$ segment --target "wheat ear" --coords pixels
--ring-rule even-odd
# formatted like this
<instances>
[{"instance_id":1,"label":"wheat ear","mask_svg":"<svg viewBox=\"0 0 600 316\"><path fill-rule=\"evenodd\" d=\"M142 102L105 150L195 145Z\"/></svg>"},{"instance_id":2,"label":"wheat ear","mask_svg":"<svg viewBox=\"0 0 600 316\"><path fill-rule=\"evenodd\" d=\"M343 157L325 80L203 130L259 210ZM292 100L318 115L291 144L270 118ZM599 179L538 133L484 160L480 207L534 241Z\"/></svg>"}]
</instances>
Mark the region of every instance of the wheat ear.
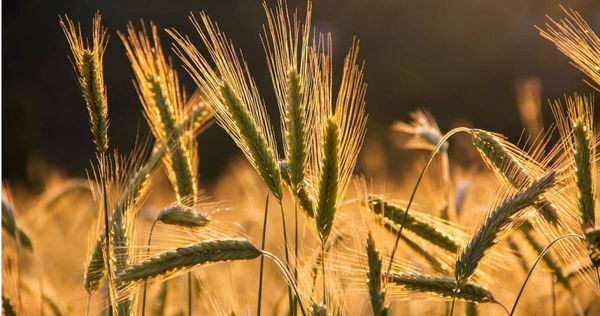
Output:
<instances>
[{"instance_id":1,"label":"wheat ear","mask_svg":"<svg viewBox=\"0 0 600 316\"><path fill-rule=\"evenodd\" d=\"M205 14L201 14L203 27L193 15L190 19L208 50L211 60L215 63L214 67L198 50L187 37L181 35L173 30L169 31L175 40L177 45L175 51L202 92L219 124L225 129L245 155L248 160L257 171L269 189L279 201L282 197L282 188L275 141L266 110L244 61L239 57L230 41Z\"/></svg>"},{"instance_id":2,"label":"wheat ear","mask_svg":"<svg viewBox=\"0 0 600 316\"><path fill-rule=\"evenodd\" d=\"M8 316L16 316L18 315L16 310L11 300L7 295L6 297L3 293L2 298L2 309L3 315Z\"/></svg>"},{"instance_id":3,"label":"wheat ear","mask_svg":"<svg viewBox=\"0 0 600 316\"><path fill-rule=\"evenodd\" d=\"M179 201L188 196L195 196L197 192L196 169L196 144L192 135L176 128L178 122L182 121L184 111L183 107L184 103L182 94L180 90L178 76L171 64L164 56L158 35L157 27L151 22L152 42L142 22L142 31L137 32L130 22L127 31L128 36L118 33L124 44L136 78L136 87L145 112L145 116L157 140L167 140L171 148L164 160L166 169Z\"/></svg>"},{"instance_id":4,"label":"wheat ear","mask_svg":"<svg viewBox=\"0 0 600 316\"><path fill-rule=\"evenodd\" d=\"M566 18L556 21L549 17L544 30L538 27L541 36L555 44L556 48L571 60L572 64L594 81L596 84L600 84L600 76L598 73L598 67L600 64L600 52L597 47L600 47L600 40L596 34L578 12L571 9L568 10L561 6L562 9L566 15Z\"/></svg>"},{"instance_id":5,"label":"wheat ear","mask_svg":"<svg viewBox=\"0 0 600 316\"><path fill-rule=\"evenodd\" d=\"M372 308L375 316L384 316L388 314L388 307L386 307L385 298L385 287L382 286L382 273L381 268L382 262L378 252L375 246L375 243L370 232L369 232L367 240L367 258L369 269L367 273L367 282Z\"/></svg>"},{"instance_id":6,"label":"wheat ear","mask_svg":"<svg viewBox=\"0 0 600 316\"><path fill-rule=\"evenodd\" d=\"M286 163L289 167L289 187L308 217L314 217L313 203L307 203L305 183L306 167L309 155L311 134L306 126L311 126L313 118L312 107L309 101L310 93L310 70L309 37L311 18L311 3L307 2L307 11L304 21L300 22L295 11L291 18L286 4L279 0L276 9L269 9L265 2L263 5L267 19L267 23L261 38L264 47L280 113Z\"/></svg>"},{"instance_id":7,"label":"wheat ear","mask_svg":"<svg viewBox=\"0 0 600 316\"><path fill-rule=\"evenodd\" d=\"M404 227L424 239L436 246L453 253L457 252L459 248L453 238L430 224L419 220L413 216L406 213L405 209L376 197L369 197L369 208L371 211L384 217L385 221L384 222L395 228L400 226L404 218Z\"/></svg>"},{"instance_id":8,"label":"wheat ear","mask_svg":"<svg viewBox=\"0 0 600 316\"><path fill-rule=\"evenodd\" d=\"M210 222L210 219L204 214L198 211L193 208L183 205L177 205L168 207L161 211L156 219L159 221L166 224L192 228L197 228L205 226Z\"/></svg>"},{"instance_id":9,"label":"wheat ear","mask_svg":"<svg viewBox=\"0 0 600 316\"><path fill-rule=\"evenodd\" d=\"M336 203L338 191L340 169L339 162L340 145L339 134L339 128L335 121L329 119L326 129L322 148L323 154L322 167L320 171L320 176L318 185L319 191L315 220L319 236L324 243L327 239L331 231L336 210Z\"/></svg>"},{"instance_id":10,"label":"wheat ear","mask_svg":"<svg viewBox=\"0 0 600 316\"><path fill-rule=\"evenodd\" d=\"M546 175L533 181L529 186L512 195L507 197L490 212L485 221L478 229L468 244L464 245L460 254L457 259L455 267L455 276L458 288L464 285L472 276L480 262L487 252L494 244L498 242L498 235L513 221L513 217L521 210L532 205L540 199L538 197L554 185L556 176L555 172L551 172Z\"/></svg>"},{"instance_id":11,"label":"wheat ear","mask_svg":"<svg viewBox=\"0 0 600 316\"><path fill-rule=\"evenodd\" d=\"M2 198L2 230L4 231L16 241L18 245L30 250L33 251L33 245L27 233L17 226L14 213L12 206L9 201L6 200L4 195Z\"/></svg>"},{"instance_id":12,"label":"wheat ear","mask_svg":"<svg viewBox=\"0 0 600 316\"><path fill-rule=\"evenodd\" d=\"M520 162L518 161L517 156L514 152L517 152L522 155L527 155L518 149L500 139L500 137L489 132L481 130L474 130L471 134L472 142L481 154L485 161L495 173L501 175L515 190L529 183L531 179ZM534 204L534 206L546 220L556 226L558 220L557 208L551 202L544 198Z\"/></svg>"},{"instance_id":13,"label":"wheat ear","mask_svg":"<svg viewBox=\"0 0 600 316\"><path fill-rule=\"evenodd\" d=\"M103 261L104 256L103 252L104 244L104 235L101 235L99 239L96 243L92 253L89 258L85 271L84 280L84 286L89 295L91 295L100 287L101 281L104 276L105 272L105 265Z\"/></svg>"},{"instance_id":14,"label":"wheat ear","mask_svg":"<svg viewBox=\"0 0 600 316\"><path fill-rule=\"evenodd\" d=\"M434 294L445 299L450 299L454 298L469 302L481 303L496 302L491 292L483 286L473 283L466 283L461 286L459 291L455 291L456 281L452 278L444 276L432 276L413 273L392 273L385 276L390 282L403 287L408 290L417 292Z\"/></svg>"},{"instance_id":15,"label":"wheat ear","mask_svg":"<svg viewBox=\"0 0 600 316\"><path fill-rule=\"evenodd\" d=\"M132 265L126 269L117 276L117 280L126 281L135 281L162 276L163 277L168 277L179 271L206 264L234 260L248 260L256 258L263 253L247 240L243 239L223 239L221 240L211 240L194 244L163 252Z\"/></svg>"},{"instance_id":16,"label":"wheat ear","mask_svg":"<svg viewBox=\"0 0 600 316\"><path fill-rule=\"evenodd\" d=\"M569 156L571 160L572 175L576 182L579 216L581 226L584 233L589 230L595 228L595 185L593 177L596 173L596 164L595 139L593 127L593 99L588 97L575 94L573 97L565 97L566 107L566 114L559 99L551 104L552 109L561 133L561 138L564 150Z\"/></svg>"},{"instance_id":17,"label":"wheat ear","mask_svg":"<svg viewBox=\"0 0 600 316\"><path fill-rule=\"evenodd\" d=\"M73 63L79 85L86 103L89 115L91 131L96 148L99 153L107 152L108 146L108 115L107 102L103 74L103 57L107 42L106 29L101 26L101 17L98 12L94 17L92 42L91 46L83 40L80 26L75 27L74 23L66 16L60 18L60 24L70 46L73 57Z\"/></svg>"}]
</instances>

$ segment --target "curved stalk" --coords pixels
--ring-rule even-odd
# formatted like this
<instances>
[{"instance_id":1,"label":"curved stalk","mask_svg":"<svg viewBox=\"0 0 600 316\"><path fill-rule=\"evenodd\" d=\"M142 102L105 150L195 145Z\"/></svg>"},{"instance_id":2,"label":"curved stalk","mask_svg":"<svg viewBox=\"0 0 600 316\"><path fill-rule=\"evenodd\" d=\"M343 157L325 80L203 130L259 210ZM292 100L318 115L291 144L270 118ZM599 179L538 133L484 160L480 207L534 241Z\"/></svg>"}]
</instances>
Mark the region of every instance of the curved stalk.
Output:
<instances>
[{"instance_id":1,"label":"curved stalk","mask_svg":"<svg viewBox=\"0 0 600 316\"><path fill-rule=\"evenodd\" d=\"M442 146L451 136L460 132L465 132L470 133L471 129L463 127L458 127L446 133L436 146L431 153L416 182L408 202L404 216L400 226L398 232L392 252L390 257L390 261L388 266L387 273L388 274L390 273L394 258L404 225L407 218L410 207L412 203L418 187L423 177L426 170L433 160L436 154Z\"/></svg>"},{"instance_id":2,"label":"curved stalk","mask_svg":"<svg viewBox=\"0 0 600 316\"><path fill-rule=\"evenodd\" d=\"M505 311L507 315L510 315L510 313L504 304L501 303L497 301L493 302L498 305Z\"/></svg>"},{"instance_id":3,"label":"curved stalk","mask_svg":"<svg viewBox=\"0 0 600 316\"><path fill-rule=\"evenodd\" d=\"M274 261L280 269L287 279L291 288L292 288L295 294L303 316L306 316L302 301L296 284L293 278L293 277L282 261L274 255L266 251L262 251L263 255L268 257Z\"/></svg>"},{"instance_id":4,"label":"curved stalk","mask_svg":"<svg viewBox=\"0 0 600 316\"><path fill-rule=\"evenodd\" d=\"M145 314L146 299L147 289L147 280L144 280L143 298L142 301L142 316L146 315ZM152 236L154 227L158 220L155 220L152 225L150 230L149 235L147 246L147 251L146 256L149 256L150 247L151 243Z\"/></svg>"},{"instance_id":5,"label":"curved stalk","mask_svg":"<svg viewBox=\"0 0 600 316\"><path fill-rule=\"evenodd\" d=\"M282 224L284 243L284 250L286 263L286 267L289 271L290 269L290 265L288 249L288 244L287 233L285 215L282 203L284 203L280 199L279 202L281 212ZM290 312L292 312L293 306L293 295L292 295L290 287L288 285L288 296L289 308Z\"/></svg>"},{"instance_id":6,"label":"curved stalk","mask_svg":"<svg viewBox=\"0 0 600 316\"><path fill-rule=\"evenodd\" d=\"M548 244L539 255L528 272L528 273L519 291L509 315L512 316L517 306L519 300L530 277L533 271L537 264L542 258L550 249L554 244L561 240L568 238L577 238L581 240L585 240L585 237L575 234L568 234L560 237L554 240Z\"/></svg>"},{"instance_id":7,"label":"curved stalk","mask_svg":"<svg viewBox=\"0 0 600 316\"><path fill-rule=\"evenodd\" d=\"M264 257L261 256L260 263L259 282L258 297L257 316L261 315L262 290L263 280ZM265 207L263 223L262 237L261 246L261 250L264 251L265 245L266 229L267 223L268 207L270 191L268 189L267 192Z\"/></svg>"}]
</instances>

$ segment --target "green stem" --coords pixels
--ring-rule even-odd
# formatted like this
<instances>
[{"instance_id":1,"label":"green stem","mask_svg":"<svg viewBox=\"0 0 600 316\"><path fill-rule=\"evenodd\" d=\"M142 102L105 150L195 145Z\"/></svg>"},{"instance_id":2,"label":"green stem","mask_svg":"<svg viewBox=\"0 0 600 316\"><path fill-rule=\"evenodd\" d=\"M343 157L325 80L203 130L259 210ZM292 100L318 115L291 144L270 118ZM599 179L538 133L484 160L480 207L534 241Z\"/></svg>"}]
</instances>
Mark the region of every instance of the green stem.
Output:
<instances>
[{"instance_id":1,"label":"green stem","mask_svg":"<svg viewBox=\"0 0 600 316\"><path fill-rule=\"evenodd\" d=\"M282 225L284 241L284 250L286 262L286 267L289 271L290 270L289 265L289 256L288 247L287 230L286 225L285 214L281 200L279 200L280 209L281 211ZM293 309L293 296L291 290L291 289L288 285L288 295L289 309L291 313Z\"/></svg>"},{"instance_id":2,"label":"green stem","mask_svg":"<svg viewBox=\"0 0 600 316\"><path fill-rule=\"evenodd\" d=\"M257 316L261 316L261 305L262 295L263 275L264 257L261 256L260 263L259 282L258 297ZM270 191L267 191L263 223L262 237L261 246L261 250L265 251L264 250L265 246L265 242L267 222L268 209L269 197Z\"/></svg>"},{"instance_id":3,"label":"green stem","mask_svg":"<svg viewBox=\"0 0 600 316\"><path fill-rule=\"evenodd\" d=\"M450 311L450 316L454 315L453 314L455 304L455 300L456 298L455 294L458 289L456 288L455 287L453 294L451 306Z\"/></svg>"},{"instance_id":4,"label":"green stem","mask_svg":"<svg viewBox=\"0 0 600 316\"><path fill-rule=\"evenodd\" d=\"M294 278L297 282L298 278L298 207L297 202L294 202L295 224L295 253L294 274ZM297 311L298 303L296 299L294 301L294 306L292 315L297 315Z\"/></svg>"},{"instance_id":5,"label":"green stem","mask_svg":"<svg viewBox=\"0 0 600 316\"><path fill-rule=\"evenodd\" d=\"M581 240L585 240L585 238L579 235L575 234L568 234L560 237L556 239L549 243L539 255L528 272L524 281L515 300L514 304L509 315L512 316L517 306L519 300L530 277L533 271L537 264L542 258L550 249L554 244L561 240L568 238L577 238Z\"/></svg>"},{"instance_id":6,"label":"green stem","mask_svg":"<svg viewBox=\"0 0 600 316\"><path fill-rule=\"evenodd\" d=\"M144 280L143 296L142 303L142 316L145 316L146 296L147 296L147 280ZM154 228L158 220L155 220L152 225L149 233L149 237L148 239L146 256L148 257L149 256L151 241Z\"/></svg>"},{"instance_id":7,"label":"green stem","mask_svg":"<svg viewBox=\"0 0 600 316\"><path fill-rule=\"evenodd\" d=\"M324 243L322 243L321 246L321 258L322 278L322 285L323 305L326 305L326 286L325 271L325 267L324 260L325 262L324 247Z\"/></svg>"},{"instance_id":8,"label":"green stem","mask_svg":"<svg viewBox=\"0 0 600 316\"><path fill-rule=\"evenodd\" d=\"M113 290L112 281L112 267L110 263L111 254L110 249L110 228L109 224L108 203L108 193L106 179L106 160L105 153L101 153L101 173L100 177L101 181L102 189L104 211L105 233L106 242L105 251L105 259L107 259L105 263L107 272L108 286L109 295L108 296L108 301L110 310L114 312L115 307L112 303Z\"/></svg>"},{"instance_id":9,"label":"green stem","mask_svg":"<svg viewBox=\"0 0 600 316\"><path fill-rule=\"evenodd\" d=\"M556 301L554 285L555 282L554 281L555 276L553 271L550 272L551 280L551 300L552 316L556 316Z\"/></svg>"},{"instance_id":10,"label":"green stem","mask_svg":"<svg viewBox=\"0 0 600 316\"><path fill-rule=\"evenodd\" d=\"M299 306L303 316L306 316L302 301L296 284L290 272L289 271L281 261L281 260L272 254L268 252L262 250L262 254L270 258L275 262L287 279L289 283L289 285L293 290L298 301Z\"/></svg>"},{"instance_id":11,"label":"green stem","mask_svg":"<svg viewBox=\"0 0 600 316\"><path fill-rule=\"evenodd\" d=\"M191 288L192 288L191 272L188 272L188 311L188 315L191 316L192 314L192 292Z\"/></svg>"},{"instance_id":12,"label":"green stem","mask_svg":"<svg viewBox=\"0 0 600 316\"><path fill-rule=\"evenodd\" d=\"M392 252L390 257L390 261L388 266L387 273L388 274L390 273L394 258L404 225L407 218L410 207L412 203L418 187L423 177L426 170L433 160L436 154L448 138L457 133L461 132L465 132L470 133L471 129L463 127L458 127L446 133L436 146L431 153L416 182L407 205L405 213L403 219L399 228L398 232Z\"/></svg>"}]
</instances>

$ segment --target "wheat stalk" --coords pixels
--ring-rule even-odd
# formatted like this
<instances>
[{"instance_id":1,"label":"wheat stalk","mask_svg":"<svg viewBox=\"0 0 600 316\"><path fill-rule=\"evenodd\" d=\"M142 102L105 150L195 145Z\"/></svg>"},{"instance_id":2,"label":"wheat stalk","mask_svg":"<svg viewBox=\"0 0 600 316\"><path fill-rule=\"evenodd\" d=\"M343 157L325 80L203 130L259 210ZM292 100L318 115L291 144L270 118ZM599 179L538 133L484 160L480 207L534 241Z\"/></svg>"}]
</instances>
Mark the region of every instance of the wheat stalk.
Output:
<instances>
[{"instance_id":1,"label":"wheat stalk","mask_svg":"<svg viewBox=\"0 0 600 316\"><path fill-rule=\"evenodd\" d=\"M453 238L439 229L406 213L406 211L400 207L377 197L371 196L373 197L369 197L369 208L371 211L384 217L385 221L383 222L395 228L400 226L405 216L404 225L405 228L436 246L453 253L457 252L459 248Z\"/></svg>"},{"instance_id":2,"label":"wheat stalk","mask_svg":"<svg viewBox=\"0 0 600 316\"><path fill-rule=\"evenodd\" d=\"M478 229L468 244L464 245L460 254L457 259L455 267L455 276L458 288L464 285L471 277L477 268L481 260L489 249L497 242L498 235L511 224L515 215L521 210L532 205L539 200L539 196L554 185L556 176L555 172L551 172L546 175L533 181L529 186L507 197L490 212L485 221Z\"/></svg>"},{"instance_id":3,"label":"wheat stalk","mask_svg":"<svg viewBox=\"0 0 600 316\"><path fill-rule=\"evenodd\" d=\"M106 95L103 74L103 57L107 42L106 29L101 26L101 17L99 13L95 14L93 24L93 28L92 45L90 46L87 41L83 40L80 26L75 27L74 23L66 16L60 18L60 25L66 37L73 56L73 62L74 68L77 74L77 79L88 109L91 130L96 148L99 153L107 152L108 146L108 115Z\"/></svg>"},{"instance_id":4,"label":"wheat stalk","mask_svg":"<svg viewBox=\"0 0 600 316\"><path fill-rule=\"evenodd\" d=\"M223 239L221 240L210 240L163 252L130 266L117 276L117 280L124 281L136 281L160 276L164 277L168 277L179 271L201 266L205 264L235 260L247 260L254 259L263 253L247 240L243 239Z\"/></svg>"},{"instance_id":5,"label":"wheat stalk","mask_svg":"<svg viewBox=\"0 0 600 316\"><path fill-rule=\"evenodd\" d=\"M454 298L468 302L483 303L496 302L491 292L483 286L473 283L466 283L461 286L459 290L456 290L456 281L452 278L444 276L432 276L413 273L391 273L384 275L389 281L406 289L412 291L424 293L428 293L436 295L446 299L450 299Z\"/></svg>"}]
</instances>

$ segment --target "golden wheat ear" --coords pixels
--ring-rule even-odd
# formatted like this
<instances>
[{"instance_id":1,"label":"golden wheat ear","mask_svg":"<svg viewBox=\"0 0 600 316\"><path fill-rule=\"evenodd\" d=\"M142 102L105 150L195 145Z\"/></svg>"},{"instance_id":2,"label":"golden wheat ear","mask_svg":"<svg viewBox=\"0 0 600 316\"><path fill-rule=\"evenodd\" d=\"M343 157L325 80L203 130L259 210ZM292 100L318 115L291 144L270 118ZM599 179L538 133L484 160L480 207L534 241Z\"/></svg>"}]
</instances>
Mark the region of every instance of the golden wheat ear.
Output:
<instances>
[{"instance_id":1,"label":"golden wheat ear","mask_svg":"<svg viewBox=\"0 0 600 316\"><path fill-rule=\"evenodd\" d=\"M312 160L312 168L316 177L314 181L316 185L316 223L320 238L325 241L331 231L336 213L345 197L345 193L353 172L357 157L363 143L366 130L367 116L364 109L365 103L366 84L363 75L363 65L359 66L357 62L358 50L358 44L356 40L345 59L341 85L336 101L334 113L330 95L331 73L329 48L325 48L328 53L313 52L313 71L315 106L318 112L317 118L318 133L313 142L315 156Z\"/></svg>"},{"instance_id":2,"label":"golden wheat ear","mask_svg":"<svg viewBox=\"0 0 600 316\"><path fill-rule=\"evenodd\" d=\"M458 288L467 283L475 272L480 262L491 247L498 242L498 235L510 225L514 218L521 210L533 205L538 201L540 196L554 185L556 178L555 172L551 172L546 175L534 181L528 186L517 193L507 197L490 212L485 221L478 229L468 244L464 245L461 252L457 258L454 272L457 286Z\"/></svg>"},{"instance_id":3,"label":"golden wheat ear","mask_svg":"<svg viewBox=\"0 0 600 316\"><path fill-rule=\"evenodd\" d=\"M566 155L566 162L570 170L568 177L571 183L575 183L577 199L577 205L580 224L583 232L585 232L595 227L595 194L596 158L596 139L594 135L593 124L593 98L575 94L573 97L565 97L566 111L559 100L551 103L551 107L555 116L560 132L563 149Z\"/></svg>"},{"instance_id":4,"label":"golden wheat ear","mask_svg":"<svg viewBox=\"0 0 600 316\"><path fill-rule=\"evenodd\" d=\"M600 85L600 40L596 34L579 13L572 9L567 9L561 6L562 9L566 15L566 17L557 21L549 17L544 29L537 27L541 36L552 42L556 48L571 60L572 64L594 81L595 85Z\"/></svg>"},{"instance_id":5,"label":"golden wheat ear","mask_svg":"<svg viewBox=\"0 0 600 316\"><path fill-rule=\"evenodd\" d=\"M148 34L144 23L142 22L142 31L136 31L132 23L128 25L127 36L119 32L119 35L124 44L136 78L136 88L143 106L146 119L157 141L166 141L173 147L164 158L164 164L173 187L179 201L183 200L186 196L195 196L197 192L197 146L193 134L177 128L177 125L185 119L184 98L180 88L178 76L171 63L164 55L158 34L157 26L150 24L152 40ZM193 124L197 124L194 119Z\"/></svg>"},{"instance_id":6,"label":"golden wheat ear","mask_svg":"<svg viewBox=\"0 0 600 316\"><path fill-rule=\"evenodd\" d=\"M282 189L276 144L271 125L265 107L245 62L238 54L230 41L220 29L202 12L201 17L202 24L193 15L189 18L200 35L209 55L209 60L202 55L190 40L173 30L168 31L173 37L176 43L175 52L181 59L208 103L218 123L223 127L236 143L259 174L269 189L279 201L282 197Z\"/></svg>"},{"instance_id":7,"label":"golden wheat ear","mask_svg":"<svg viewBox=\"0 0 600 316\"><path fill-rule=\"evenodd\" d=\"M307 127L312 126L312 104L309 100L310 95L309 36L311 13L311 3L307 2L307 12L304 22L299 20L296 12L291 15L286 4L278 0L277 8L271 9L263 4L267 19L267 26L263 27L264 33L261 38L267 57L268 65L277 99L281 120L287 175L284 179L289 186L298 203L309 217L314 217L312 198L308 196L307 183L305 179L310 146L311 130Z\"/></svg>"},{"instance_id":8,"label":"golden wheat ear","mask_svg":"<svg viewBox=\"0 0 600 316\"><path fill-rule=\"evenodd\" d=\"M103 57L107 42L106 30L101 24L101 17L99 13L95 14L93 22L93 26L92 45L90 46L87 41L84 41L79 24L76 27L73 22L68 16L60 17L60 24L69 44L73 56L72 60L77 77L77 80L87 106L93 140L99 153L104 153L108 148L108 114L106 94L103 75Z\"/></svg>"}]
</instances>

